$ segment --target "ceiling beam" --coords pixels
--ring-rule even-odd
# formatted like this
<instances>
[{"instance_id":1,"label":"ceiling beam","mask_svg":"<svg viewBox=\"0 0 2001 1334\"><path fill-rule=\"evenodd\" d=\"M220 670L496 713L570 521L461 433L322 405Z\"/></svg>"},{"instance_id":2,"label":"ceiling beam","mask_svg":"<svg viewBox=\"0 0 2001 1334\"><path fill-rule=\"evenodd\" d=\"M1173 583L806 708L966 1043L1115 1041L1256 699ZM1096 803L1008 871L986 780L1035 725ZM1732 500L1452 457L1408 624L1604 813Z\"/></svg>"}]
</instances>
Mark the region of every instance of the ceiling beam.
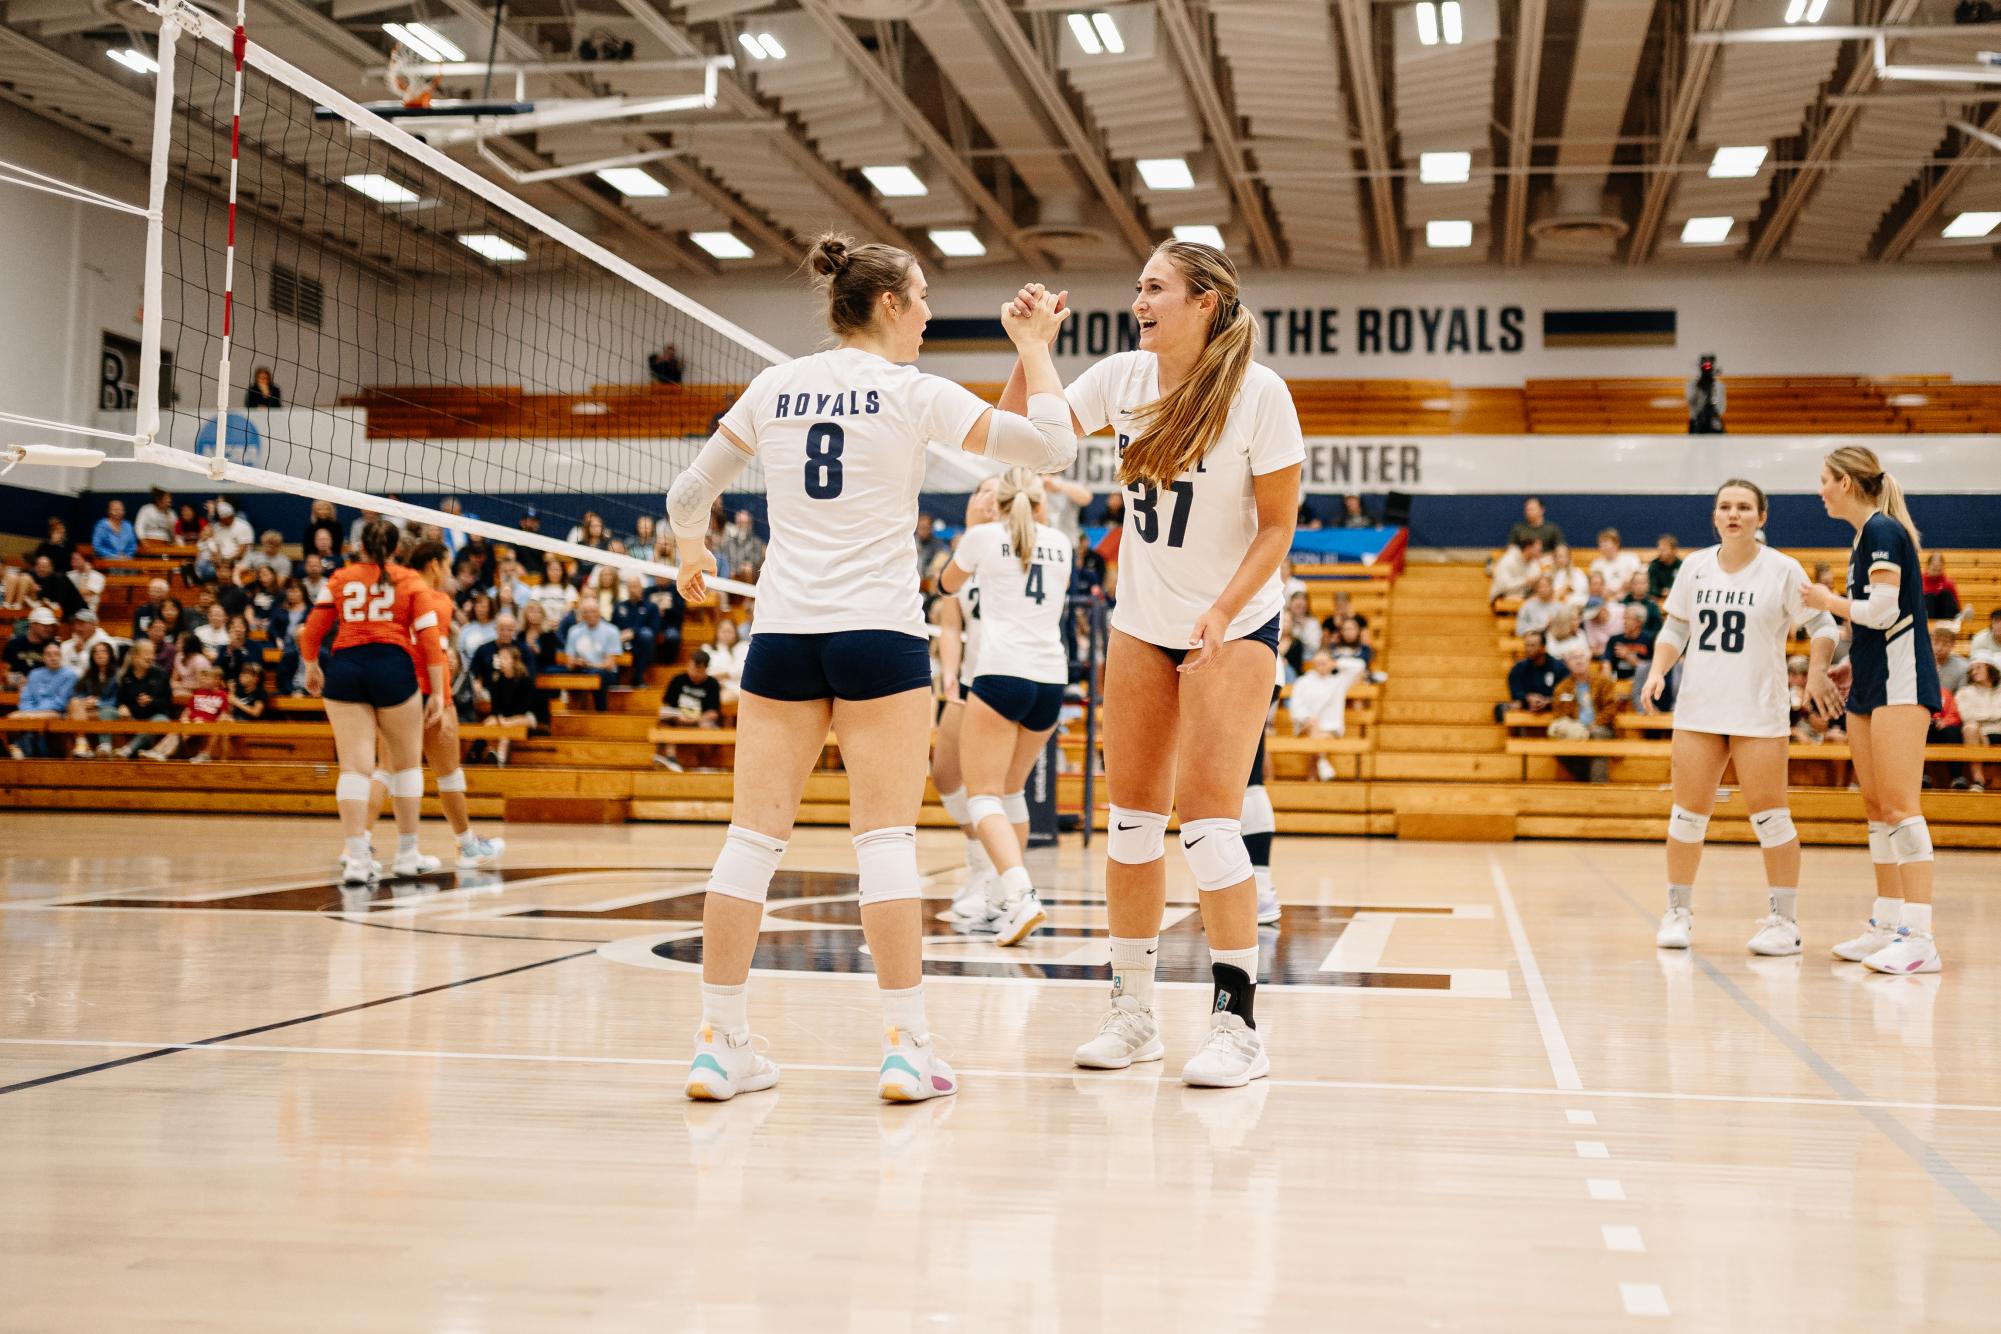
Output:
<instances>
[{"instance_id":1,"label":"ceiling beam","mask_svg":"<svg viewBox=\"0 0 2001 1334\"><path fill-rule=\"evenodd\" d=\"M800 9L814 19L830 42L932 159L950 177L957 188L1017 254L1032 266L1047 266L1052 258L1020 227L967 162L904 91L900 79L868 50L827 0L800 0Z\"/></svg>"},{"instance_id":2,"label":"ceiling beam","mask_svg":"<svg viewBox=\"0 0 2001 1334\"><path fill-rule=\"evenodd\" d=\"M1216 63L1184 0L1155 0L1156 11L1166 30L1188 88L1235 197L1239 214L1249 232L1253 254L1261 268L1278 268L1284 261L1258 181L1247 170L1233 110L1225 106L1219 89Z\"/></svg>"},{"instance_id":3,"label":"ceiling beam","mask_svg":"<svg viewBox=\"0 0 2001 1334\"><path fill-rule=\"evenodd\" d=\"M1515 63L1510 112L1507 183L1503 235L1503 264L1508 267L1519 267L1524 261L1535 123L1540 93L1539 83L1547 7L1546 0L1519 0L1514 38Z\"/></svg>"},{"instance_id":4,"label":"ceiling beam","mask_svg":"<svg viewBox=\"0 0 2001 1334\"><path fill-rule=\"evenodd\" d=\"M1824 120L1811 137L1804 160L1787 181L1765 224L1746 255L1750 263L1764 263L1776 256L1783 241L1817 187L1828 164L1832 162L1865 104L1851 99L1878 84L1872 59L1858 59L1842 88L1843 100L1832 102ZM1884 26L1901 25L1917 11L1919 0L1890 0L1879 21Z\"/></svg>"},{"instance_id":5,"label":"ceiling beam","mask_svg":"<svg viewBox=\"0 0 2001 1334\"><path fill-rule=\"evenodd\" d=\"M1882 262L1897 262L1905 257L1939 210L1963 183L1976 164L1991 156L1995 150L1989 143L1968 134L1963 149L1952 165L1945 169L1922 195L1910 214L1885 244L1879 257ZM2001 108L1996 108L1979 127L1989 136L2001 134Z\"/></svg>"},{"instance_id":6,"label":"ceiling beam","mask_svg":"<svg viewBox=\"0 0 2001 1334\"><path fill-rule=\"evenodd\" d=\"M1143 259L1152 249L1153 239L1128 197L1110 171L1101 148L1071 108L1054 75L1015 16L1007 0L975 0L992 30L1068 150L1072 162L1094 188L1135 259Z\"/></svg>"},{"instance_id":7,"label":"ceiling beam","mask_svg":"<svg viewBox=\"0 0 2001 1334\"><path fill-rule=\"evenodd\" d=\"M1356 126L1369 176L1372 216L1376 234L1379 265L1387 269L1400 268L1404 262L1402 226L1396 209L1382 79L1376 66L1372 0L1336 0L1336 14L1344 48L1348 87L1354 103Z\"/></svg>"},{"instance_id":8,"label":"ceiling beam","mask_svg":"<svg viewBox=\"0 0 2001 1334\"><path fill-rule=\"evenodd\" d=\"M1683 44L1684 66L1660 138L1655 160L1656 164L1678 164L1686 146L1721 47L1714 43L1690 41ZM1657 172L1647 180L1641 210L1628 243L1626 261L1632 267L1650 261L1678 177L1675 172ZM1720 30L1729 21L1734 0L1703 0L1695 26L1698 32Z\"/></svg>"},{"instance_id":9,"label":"ceiling beam","mask_svg":"<svg viewBox=\"0 0 2001 1334\"><path fill-rule=\"evenodd\" d=\"M789 262L798 263L805 254L789 236L751 209L708 175L704 169L684 156L664 159L660 165L682 185Z\"/></svg>"}]
</instances>

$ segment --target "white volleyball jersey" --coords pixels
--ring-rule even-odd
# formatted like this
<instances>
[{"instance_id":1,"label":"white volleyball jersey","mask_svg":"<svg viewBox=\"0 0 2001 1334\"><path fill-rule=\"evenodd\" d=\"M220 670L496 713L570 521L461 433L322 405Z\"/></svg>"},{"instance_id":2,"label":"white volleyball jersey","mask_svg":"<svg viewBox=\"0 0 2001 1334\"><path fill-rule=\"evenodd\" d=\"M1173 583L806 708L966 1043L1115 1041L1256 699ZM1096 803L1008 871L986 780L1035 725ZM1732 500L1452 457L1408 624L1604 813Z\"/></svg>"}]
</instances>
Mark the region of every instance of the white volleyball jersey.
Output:
<instances>
[{"instance_id":1,"label":"white volleyball jersey","mask_svg":"<svg viewBox=\"0 0 2001 1334\"><path fill-rule=\"evenodd\" d=\"M967 580L953 595L958 603L963 629L963 644L960 672L960 685L969 686L976 674L977 657L983 636L978 582L976 578Z\"/></svg>"},{"instance_id":2,"label":"white volleyball jersey","mask_svg":"<svg viewBox=\"0 0 2001 1334\"><path fill-rule=\"evenodd\" d=\"M1011 676L1045 684L1062 684L1068 681L1068 666L1060 635L1073 553L1071 539L1053 527L1037 524L1030 563L1025 570L1005 523L975 525L965 533L952 560L961 570L971 572L979 587L978 608L983 627L973 674Z\"/></svg>"},{"instance_id":3,"label":"white volleyball jersey","mask_svg":"<svg viewBox=\"0 0 2001 1334\"><path fill-rule=\"evenodd\" d=\"M1790 733L1790 704L1785 651L1793 629L1816 615L1800 598L1808 577L1796 559L1763 545L1749 564L1732 575L1720 567L1720 548L1713 546L1689 555L1678 571L1666 603L1666 613L1687 623L1690 633L1673 714L1676 729L1743 737L1781 737Z\"/></svg>"},{"instance_id":4,"label":"white volleyball jersey","mask_svg":"<svg viewBox=\"0 0 2001 1334\"><path fill-rule=\"evenodd\" d=\"M754 449L765 476L771 535L754 602L753 632L819 633L871 629L926 634L914 533L927 442L935 440L957 447L989 406L960 385L857 349L834 349L770 368L758 375L724 417L721 424Z\"/></svg>"},{"instance_id":5,"label":"white volleyball jersey","mask_svg":"<svg viewBox=\"0 0 2001 1334\"><path fill-rule=\"evenodd\" d=\"M1163 490L1142 486L1127 487L1124 527L1120 543L1117 600L1110 623L1116 629L1162 647L1186 650L1196 621L1231 581L1258 529L1252 478L1301 464L1306 452L1299 420L1285 381L1267 366L1253 362L1229 411L1224 431L1200 463ZM1086 435L1111 424L1117 434L1120 454L1138 433L1134 412L1160 397L1156 356L1134 350L1097 362L1067 388L1067 398ZM1226 638L1242 638L1271 621L1283 607L1277 569L1232 621Z\"/></svg>"}]
</instances>

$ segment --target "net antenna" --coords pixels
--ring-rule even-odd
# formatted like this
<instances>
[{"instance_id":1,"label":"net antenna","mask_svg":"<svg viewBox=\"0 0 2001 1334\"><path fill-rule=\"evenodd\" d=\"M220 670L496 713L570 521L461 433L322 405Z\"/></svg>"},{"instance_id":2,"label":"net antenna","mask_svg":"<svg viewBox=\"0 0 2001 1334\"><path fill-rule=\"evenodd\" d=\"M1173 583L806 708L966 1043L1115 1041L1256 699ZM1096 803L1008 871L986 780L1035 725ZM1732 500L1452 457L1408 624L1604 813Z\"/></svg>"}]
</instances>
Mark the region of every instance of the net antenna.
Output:
<instances>
[{"instance_id":1,"label":"net antenna","mask_svg":"<svg viewBox=\"0 0 2001 1334\"><path fill-rule=\"evenodd\" d=\"M247 38L240 0L234 28L184 0L163 0L149 191L136 460L228 483L323 500L657 579L676 576L672 561L566 539L595 513L613 534L635 532L642 516L664 529L664 492L750 378L787 355L405 129ZM675 345L688 383L628 384L666 344ZM270 369L286 403L231 410L255 379L245 368ZM171 352L176 380L194 379L198 393L162 395L162 356ZM551 525L545 534L517 527L530 512ZM754 587L718 579L716 588L754 596ZM516 118L497 117L481 127L497 135ZM742 489L761 490L763 474L753 466Z\"/></svg>"}]
</instances>

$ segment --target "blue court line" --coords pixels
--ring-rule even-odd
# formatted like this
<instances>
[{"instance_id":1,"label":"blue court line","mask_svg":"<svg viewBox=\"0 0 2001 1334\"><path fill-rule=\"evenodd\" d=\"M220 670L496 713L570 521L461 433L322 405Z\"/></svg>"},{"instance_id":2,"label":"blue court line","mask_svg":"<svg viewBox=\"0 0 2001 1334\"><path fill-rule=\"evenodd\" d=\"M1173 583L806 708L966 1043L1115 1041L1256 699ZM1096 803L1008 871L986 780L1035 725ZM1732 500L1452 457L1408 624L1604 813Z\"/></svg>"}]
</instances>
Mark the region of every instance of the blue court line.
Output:
<instances>
[{"instance_id":1,"label":"blue court line","mask_svg":"<svg viewBox=\"0 0 2001 1334\"><path fill-rule=\"evenodd\" d=\"M1709 959L1691 948L1688 952L1706 976L1752 1018L1776 1037L1836 1095L1849 1104L1999 1237L2001 1234L2001 1204L1933 1147L1883 1108L1866 1105L1871 1097L1798 1035L1742 990ZM1601 882L1648 923L1656 919L1589 857L1577 852L1578 859L1600 878Z\"/></svg>"}]
</instances>

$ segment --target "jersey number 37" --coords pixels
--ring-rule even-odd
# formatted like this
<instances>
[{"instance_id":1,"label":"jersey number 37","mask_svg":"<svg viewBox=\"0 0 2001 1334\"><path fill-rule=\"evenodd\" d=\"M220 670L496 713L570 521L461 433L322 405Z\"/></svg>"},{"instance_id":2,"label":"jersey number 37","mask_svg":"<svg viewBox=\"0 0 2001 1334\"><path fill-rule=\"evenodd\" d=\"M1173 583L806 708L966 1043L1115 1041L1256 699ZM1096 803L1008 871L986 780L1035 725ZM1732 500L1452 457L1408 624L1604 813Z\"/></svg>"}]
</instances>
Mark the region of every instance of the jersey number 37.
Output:
<instances>
[{"instance_id":1,"label":"jersey number 37","mask_svg":"<svg viewBox=\"0 0 2001 1334\"><path fill-rule=\"evenodd\" d=\"M393 610L396 592L393 586L377 586L358 583L348 583L343 590L342 619L349 623L372 622L391 622L394 618Z\"/></svg>"}]
</instances>

